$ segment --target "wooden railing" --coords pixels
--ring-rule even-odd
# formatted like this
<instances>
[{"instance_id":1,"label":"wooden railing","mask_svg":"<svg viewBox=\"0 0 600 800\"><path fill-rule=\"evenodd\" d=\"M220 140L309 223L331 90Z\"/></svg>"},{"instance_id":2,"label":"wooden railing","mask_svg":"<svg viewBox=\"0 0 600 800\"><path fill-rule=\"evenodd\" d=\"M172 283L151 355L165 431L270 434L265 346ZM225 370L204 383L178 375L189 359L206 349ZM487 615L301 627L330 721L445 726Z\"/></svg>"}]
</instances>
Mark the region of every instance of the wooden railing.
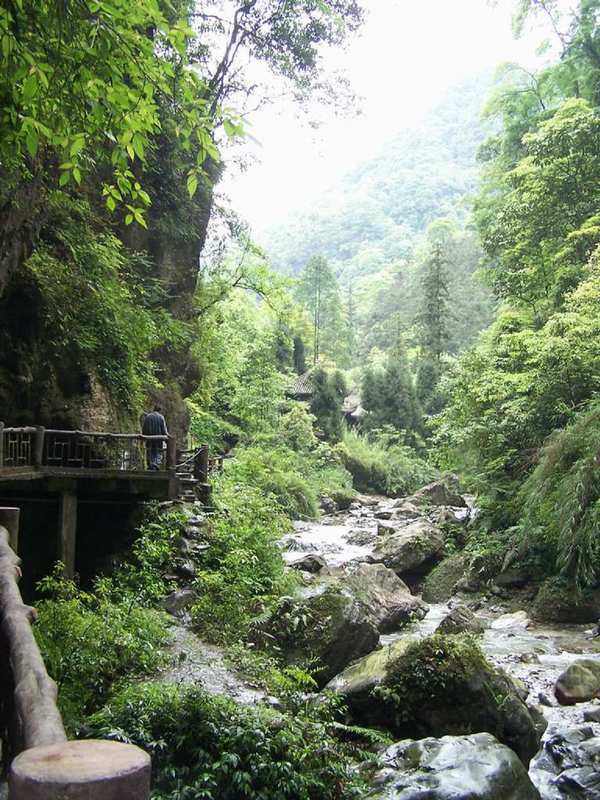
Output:
<instances>
[{"instance_id":1,"label":"wooden railing","mask_svg":"<svg viewBox=\"0 0 600 800\"><path fill-rule=\"evenodd\" d=\"M18 509L0 509L0 725L2 772L4 777L9 773L9 800L27 800L34 798L57 800L67 796L73 800L100 800L107 797L127 797L133 800L148 800L150 784L150 759L144 752L130 745L92 740L73 742L68 741L57 704L57 686L48 674L31 628L37 616L35 609L24 604L18 586L20 574L20 560L12 549L18 538Z\"/></svg>"},{"instance_id":2,"label":"wooden railing","mask_svg":"<svg viewBox=\"0 0 600 800\"><path fill-rule=\"evenodd\" d=\"M223 471L224 456L209 456L209 450L207 445L203 445L197 448L177 452L177 473L181 475L188 474L203 483L207 483L210 477Z\"/></svg>"},{"instance_id":3,"label":"wooden railing","mask_svg":"<svg viewBox=\"0 0 600 800\"><path fill-rule=\"evenodd\" d=\"M141 434L123 434L74 430L70 431L32 427L10 428L0 423L0 469L21 468L49 468L87 470L107 470L131 472L145 471L148 467L149 450L153 445L165 449L159 468L164 471L175 470L176 441L171 436L145 436Z\"/></svg>"}]
</instances>

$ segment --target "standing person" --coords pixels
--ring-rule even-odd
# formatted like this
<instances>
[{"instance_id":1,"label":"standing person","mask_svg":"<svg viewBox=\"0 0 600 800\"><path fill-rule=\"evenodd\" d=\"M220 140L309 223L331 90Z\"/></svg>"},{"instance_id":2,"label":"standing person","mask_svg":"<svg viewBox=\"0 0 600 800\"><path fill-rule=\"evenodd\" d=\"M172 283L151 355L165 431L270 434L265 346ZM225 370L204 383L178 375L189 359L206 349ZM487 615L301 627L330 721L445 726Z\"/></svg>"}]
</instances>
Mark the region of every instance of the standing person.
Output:
<instances>
[{"instance_id":1,"label":"standing person","mask_svg":"<svg viewBox=\"0 0 600 800\"><path fill-rule=\"evenodd\" d=\"M142 426L142 434L148 436L168 436L168 431L165 418L162 413L161 405L155 405L154 410L145 415ZM147 455L150 470L159 470L161 465L163 445L163 441L153 441L147 443Z\"/></svg>"}]
</instances>

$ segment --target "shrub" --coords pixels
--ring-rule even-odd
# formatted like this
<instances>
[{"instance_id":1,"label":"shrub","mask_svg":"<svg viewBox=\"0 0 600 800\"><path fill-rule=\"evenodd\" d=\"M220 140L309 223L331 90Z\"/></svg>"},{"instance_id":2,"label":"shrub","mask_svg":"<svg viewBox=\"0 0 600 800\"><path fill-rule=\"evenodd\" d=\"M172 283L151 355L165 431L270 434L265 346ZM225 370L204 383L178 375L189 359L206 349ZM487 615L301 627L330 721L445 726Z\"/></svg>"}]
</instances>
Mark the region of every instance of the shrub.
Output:
<instances>
[{"instance_id":1,"label":"shrub","mask_svg":"<svg viewBox=\"0 0 600 800\"><path fill-rule=\"evenodd\" d=\"M128 678L152 674L164 660L160 648L168 640L165 619L161 613L138 607L129 601L112 602L100 581L96 595L80 591L73 582L61 578L62 565L58 564L53 574L40 581L39 590L48 597L37 604L38 622L34 629L36 638L49 673L57 683L59 691L59 706L68 732L75 732L86 716L102 706L115 688Z\"/></svg>"},{"instance_id":2,"label":"shrub","mask_svg":"<svg viewBox=\"0 0 600 800\"><path fill-rule=\"evenodd\" d=\"M127 561L120 566L111 580L105 582L106 588L110 587L114 597L119 598L126 596L134 598L136 603L147 606L154 605L176 587L163 579L163 575L171 563L175 553L175 540L185 532L185 516L180 512L159 513L154 507L147 516L146 520L138 529L136 538L127 556Z\"/></svg>"},{"instance_id":3,"label":"shrub","mask_svg":"<svg viewBox=\"0 0 600 800\"><path fill-rule=\"evenodd\" d=\"M344 466L352 475L355 487L361 491L373 491L392 496L407 495L433 478L435 473L432 468L409 447L401 444L389 444L376 436L368 438L353 431L346 431L342 442L336 450Z\"/></svg>"},{"instance_id":4,"label":"shrub","mask_svg":"<svg viewBox=\"0 0 600 800\"><path fill-rule=\"evenodd\" d=\"M275 503L267 498L257 489L223 479L218 487L217 498L219 509L213 520L210 533L211 547L199 558L199 570L195 584L200 600L193 610L193 618L197 628L212 639L223 641L240 635L254 615L260 613L290 583L284 574L284 565L277 543L288 529L289 522Z\"/></svg>"},{"instance_id":5,"label":"shrub","mask_svg":"<svg viewBox=\"0 0 600 800\"><path fill-rule=\"evenodd\" d=\"M91 734L136 743L152 754L154 775L153 800L177 800L199 798L214 800L348 800L362 796L363 783L353 772L347 748L331 735L332 718L321 719L302 713L289 717L268 710L239 707L229 698L209 696L197 688L155 684L130 686L92 719Z\"/></svg>"}]
</instances>

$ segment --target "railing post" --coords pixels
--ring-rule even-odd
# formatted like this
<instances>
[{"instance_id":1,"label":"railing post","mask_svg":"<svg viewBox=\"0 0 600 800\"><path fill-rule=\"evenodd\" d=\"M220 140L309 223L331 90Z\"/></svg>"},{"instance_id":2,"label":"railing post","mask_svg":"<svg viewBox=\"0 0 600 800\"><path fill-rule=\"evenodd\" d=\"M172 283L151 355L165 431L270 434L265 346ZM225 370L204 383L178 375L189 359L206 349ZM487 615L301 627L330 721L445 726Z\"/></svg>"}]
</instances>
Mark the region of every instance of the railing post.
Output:
<instances>
[{"instance_id":1,"label":"railing post","mask_svg":"<svg viewBox=\"0 0 600 800\"><path fill-rule=\"evenodd\" d=\"M0 422L0 469L2 469L4 464L4 422Z\"/></svg>"},{"instance_id":2,"label":"railing post","mask_svg":"<svg viewBox=\"0 0 600 800\"><path fill-rule=\"evenodd\" d=\"M33 436L33 466L38 467L42 467L45 431L45 428L41 426L36 426L35 432Z\"/></svg>"},{"instance_id":3,"label":"railing post","mask_svg":"<svg viewBox=\"0 0 600 800\"><path fill-rule=\"evenodd\" d=\"M167 440L167 460L166 467L168 471L172 471L176 469L177 459L176 453L177 443L176 438L170 435Z\"/></svg>"},{"instance_id":4,"label":"railing post","mask_svg":"<svg viewBox=\"0 0 600 800\"><path fill-rule=\"evenodd\" d=\"M32 748L21 753L12 762L9 781L9 794L10 800L108 800L148 800L150 793L151 763L149 755L136 746L108 740L77 740Z\"/></svg>"},{"instance_id":5,"label":"railing post","mask_svg":"<svg viewBox=\"0 0 600 800\"><path fill-rule=\"evenodd\" d=\"M9 537L9 544L14 553L18 554L19 531L20 509L16 507L0 507L0 526L3 526L8 531Z\"/></svg>"},{"instance_id":6,"label":"railing post","mask_svg":"<svg viewBox=\"0 0 600 800\"><path fill-rule=\"evenodd\" d=\"M194 477L203 483L208 483L209 457L208 446L202 446L199 450L194 461Z\"/></svg>"}]
</instances>

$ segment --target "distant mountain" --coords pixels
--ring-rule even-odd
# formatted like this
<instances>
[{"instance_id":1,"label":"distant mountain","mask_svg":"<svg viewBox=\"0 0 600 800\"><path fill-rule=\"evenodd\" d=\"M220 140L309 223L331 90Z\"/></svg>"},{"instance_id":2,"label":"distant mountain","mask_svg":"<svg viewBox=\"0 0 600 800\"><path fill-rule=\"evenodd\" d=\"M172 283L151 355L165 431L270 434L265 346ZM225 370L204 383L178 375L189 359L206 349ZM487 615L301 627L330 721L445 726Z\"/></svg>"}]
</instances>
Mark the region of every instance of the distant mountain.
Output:
<instances>
[{"instance_id":1,"label":"distant mountain","mask_svg":"<svg viewBox=\"0 0 600 800\"><path fill-rule=\"evenodd\" d=\"M462 222L468 217L468 198L476 188L478 179L477 149L490 131L480 118L492 77L484 75L451 90L441 104L427 115L423 122L414 128L402 131L385 145L378 156L368 160L345 176L340 182L316 200L311 209L270 230L262 242L275 267L288 274L297 274L312 255L321 254L327 256L337 274L345 281L381 271L385 266L408 256L416 239L435 218L445 217Z\"/></svg>"}]
</instances>

